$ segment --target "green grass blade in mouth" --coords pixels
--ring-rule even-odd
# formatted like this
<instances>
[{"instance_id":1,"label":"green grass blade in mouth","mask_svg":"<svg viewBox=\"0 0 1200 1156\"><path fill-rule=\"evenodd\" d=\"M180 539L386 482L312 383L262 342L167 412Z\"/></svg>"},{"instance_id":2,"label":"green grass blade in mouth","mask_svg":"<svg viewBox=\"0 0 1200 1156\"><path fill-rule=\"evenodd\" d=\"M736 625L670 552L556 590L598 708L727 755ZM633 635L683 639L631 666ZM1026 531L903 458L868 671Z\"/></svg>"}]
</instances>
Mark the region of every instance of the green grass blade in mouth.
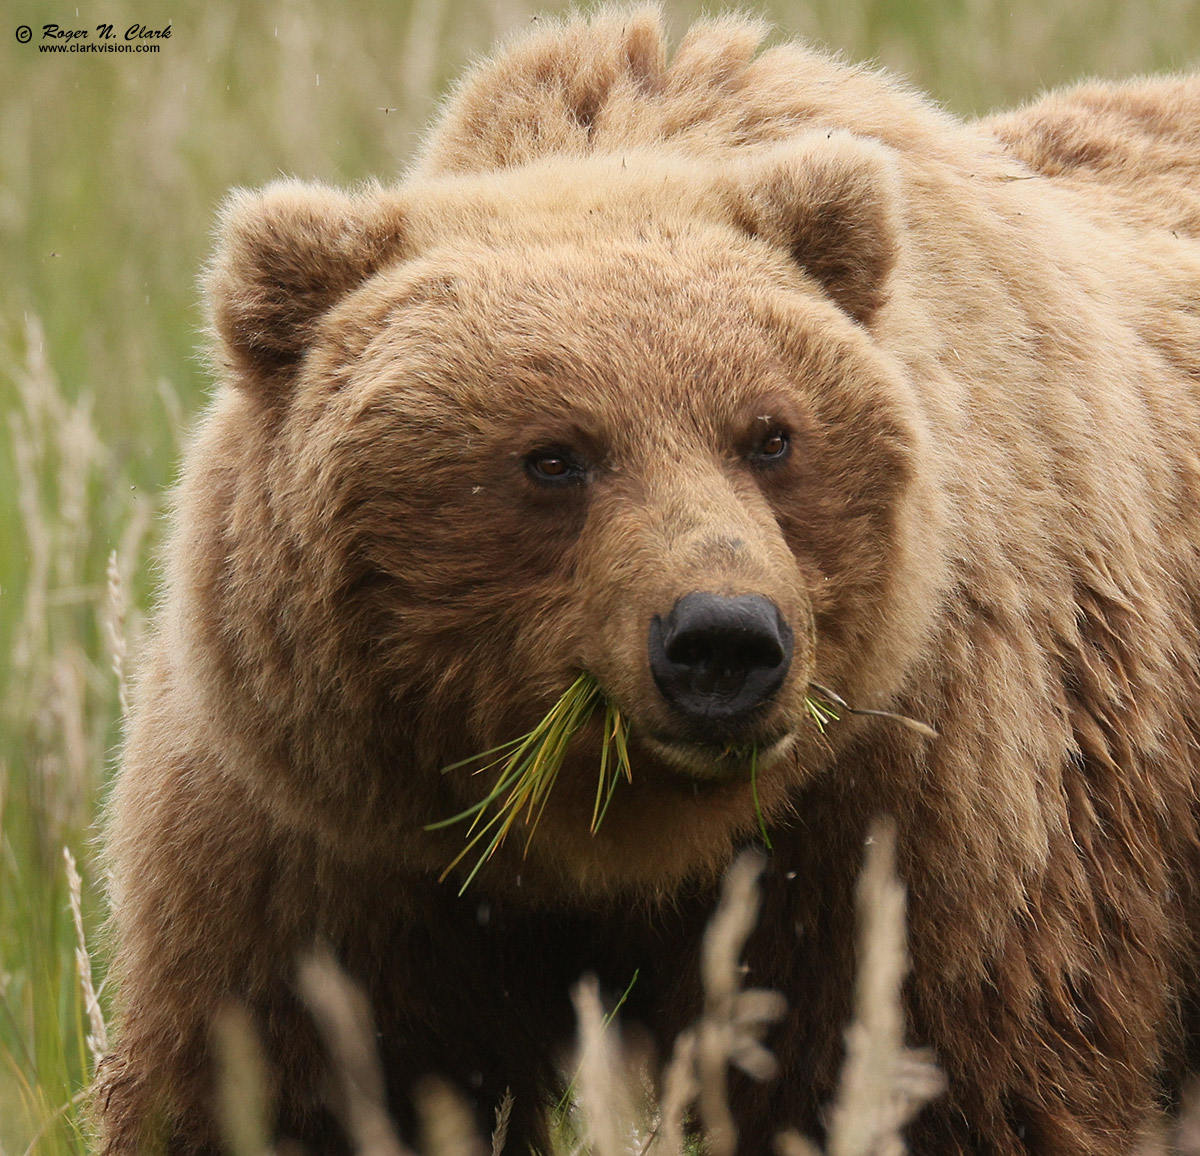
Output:
<instances>
[{"instance_id":1,"label":"green grass blade in mouth","mask_svg":"<svg viewBox=\"0 0 1200 1156\"><path fill-rule=\"evenodd\" d=\"M582 673L533 729L524 736L443 768L443 773L481 762L474 775L500 767L496 783L483 799L451 817L425 825L425 830L439 830L470 819L467 843L442 874L441 881L475 849L483 845L480 855L459 891L463 893L485 862L492 857L522 815L527 828L526 853L542 816L573 737L590 719L601 700L606 704L598 781L590 831L594 834L603 820L617 783L622 776L633 782L627 742L629 728L617 707L604 694L593 675Z\"/></svg>"},{"instance_id":2,"label":"green grass blade in mouth","mask_svg":"<svg viewBox=\"0 0 1200 1156\"><path fill-rule=\"evenodd\" d=\"M527 817L528 833L526 841L526 851L546 806L551 788L561 768L568 744L576 732L588 721L601 694L593 679L592 684L579 694L567 707L561 725L548 734L545 745L538 750L534 757L539 769L530 776L532 781Z\"/></svg>"},{"instance_id":3,"label":"green grass blade in mouth","mask_svg":"<svg viewBox=\"0 0 1200 1156\"><path fill-rule=\"evenodd\" d=\"M624 720L618 707L610 701L606 700L603 740L596 798L590 830L593 835L597 831L605 816L618 782L622 775L632 784L632 774L627 747L628 725Z\"/></svg>"},{"instance_id":4,"label":"green grass blade in mouth","mask_svg":"<svg viewBox=\"0 0 1200 1156\"><path fill-rule=\"evenodd\" d=\"M474 775L500 767L495 784L483 799L455 815L426 825L426 830L439 830L470 820L466 844L441 875L443 881L474 849L483 848L460 890L462 894L483 865L492 857L522 816L527 830L525 845L526 853L546 807L572 739L586 724L602 701L605 708L598 772L590 829L594 835L604 820L620 778L633 782L628 745L629 726L616 705L604 693L592 674L581 673L530 733L443 768L445 773L478 763ZM925 723L890 712L851 707L840 695L817 683L810 683L811 694L805 696L805 708L821 733L845 713L878 717L898 722L928 738L937 738L937 732ZM772 848L758 790L758 748L750 750L750 789L760 835L767 850Z\"/></svg>"},{"instance_id":5,"label":"green grass blade in mouth","mask_svg":"<svg viewBox=\"0 0 1200 1156\"><path fill-rule=\"evenodd\" d=\"M809 687L815 692L817 697L806 696L806 705L822 733L827 722L838 719L837 710L856 715L886 719L898 723L928 739L936 739L940 736L935 728L924 722L896 713L878 709L856 708L835 692L817 682L810 682Z\"/></svg>"},{"instance_id":6,"label":"green grass blade in mouth","mask_svg":"<svg viewBox=\"0 0 1200 1156\"><path fill-rule=\"evenodd\" d=\"M764 814L762 810L758 792L757 780L758 762L758 748L756 744L751 750L750 777L751 794L760 835L764 846L768 852L774 849L768 833Z\"/></svg>"},{"instance_id":7,"label":"green grass blade in mouth","mask_svg":"<svg viewBox=\"0 0 1200 1156\"><path fill-rule=\"evenodd\" d=\"M480 774L504 763L505 769L496 785L484 799L456 815L426 825L425 830L442 829L473 817L477 819L481 813L518 779L521 756L535 738L532 732L522 738L514 740L476 756L462 760L442 768L442 773L446 773L490 756L498 752L514 752L510 754L503 754L478 768L472 774Z\"/></svg>"},{"instance_id":8,"label":"green grass blade in mouth","mask_svg":"<svg viewBox=\"0 0 1200 1156\"><path fill-rule=\"evenodd\" d=\"M831 703L824 699L805 696L805 708L813 719L819 731L823 734L828 723L838 720L839 716L833 708Z\"/></svg>"}]
</instances>

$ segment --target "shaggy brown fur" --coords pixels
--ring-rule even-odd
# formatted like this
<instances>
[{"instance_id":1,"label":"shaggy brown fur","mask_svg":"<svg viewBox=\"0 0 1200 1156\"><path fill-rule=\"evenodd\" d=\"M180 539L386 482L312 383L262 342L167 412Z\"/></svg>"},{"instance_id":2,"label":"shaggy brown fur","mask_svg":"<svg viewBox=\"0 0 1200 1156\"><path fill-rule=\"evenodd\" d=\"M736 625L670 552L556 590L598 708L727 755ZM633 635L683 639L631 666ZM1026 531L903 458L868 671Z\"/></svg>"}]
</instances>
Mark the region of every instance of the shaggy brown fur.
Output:
<instances>
[{"instance_id":1,"label":"shaggy brown fur","mask_svg":"<svg viewBox=\"0 0 1200 1156\"><path fill-rule=\"evenodd\" d=\"M757 829L744 752L759 745L759 791L775 842L763 914L749 949L752 982L788 994L779 1080L733 1089L745 1152L764 1153L782 1125L818 1133L839 1065L853 969L852 884L872 817L894 816L910 899L912 1041L935 1049L950 1086L912 1130L917 1152L1103 1156L1127 1152L1168 1100L1193 1033L1200 717L1200 82L1180 79L1073 91L993 122L961 124L888 79L790 44L757 54L762 29L733 19L697 26L668 62L657 14L637 11L543 29L466 76L405 183L348 194L290 182L230 199L208 284L222 386L193 446L178 494L158 636L142 676L110 826L122 1021L97 1092L106 1153L135 1153L157 1136L173 1154L213 1151L209 1028L216 1009L238 1000L257 1017L277 1079L280 1135L336 1152L319 1048L293 990L297 956L324 942L371 995L396 1115L410 1128L409 1088L429 1071L471 1090L485 1119L509 1085L517 1095L510 1150L544 1142L543 1110L570 1027L567 988L586 969L619 991L642 969L628 1008L667 1042L697 1011L696 948L716 876ZM526 731L582 669L592 673L631 722L634 778L589 836L599 721L576 741L526 858L513 838L460 898L437 875L462 847L462 829L423 830L481 797L480 779L439 768ZM770 598L795 639L787 678L735 733L683 722L654 681L647 654L649 624L694 591ZM803 707L808 681L935 723L936 742L878 720L844 719L821 734Z\"/></svg>"}]
</instances>

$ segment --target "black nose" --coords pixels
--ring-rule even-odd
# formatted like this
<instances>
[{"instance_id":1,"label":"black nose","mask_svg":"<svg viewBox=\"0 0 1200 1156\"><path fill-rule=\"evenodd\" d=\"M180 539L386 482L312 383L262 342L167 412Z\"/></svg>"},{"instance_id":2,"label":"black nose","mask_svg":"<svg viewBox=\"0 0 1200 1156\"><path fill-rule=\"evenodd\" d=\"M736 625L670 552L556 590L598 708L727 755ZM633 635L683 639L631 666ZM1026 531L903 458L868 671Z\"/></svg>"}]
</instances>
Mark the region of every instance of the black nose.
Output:
<instances>
[{"instance_id":1,"label":"black nose","mask_svg":"<svg viewBox=\"0 0 1200 1156\"><path fill-rule=\"evenodd\" d=\"M679 599L666 617L654 616L649 629L649 662L654 681L670 705L693 721L733 722L743 718L771 697L784 681L792 658L793 634L773 602L759 595L724 596L707 593L691 593Z\"/></svg>"}]
</instances>

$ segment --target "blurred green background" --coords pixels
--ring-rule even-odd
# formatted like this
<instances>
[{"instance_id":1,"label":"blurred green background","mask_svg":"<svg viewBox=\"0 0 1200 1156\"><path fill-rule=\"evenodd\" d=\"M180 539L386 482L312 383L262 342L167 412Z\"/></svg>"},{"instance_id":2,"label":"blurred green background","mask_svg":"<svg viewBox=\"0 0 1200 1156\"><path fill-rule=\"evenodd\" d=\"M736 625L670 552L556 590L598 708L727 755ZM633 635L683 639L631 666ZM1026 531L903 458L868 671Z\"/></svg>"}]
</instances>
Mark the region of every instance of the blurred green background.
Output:
<instances>
[{"instance_id":1,"label":"blurred green background","mask_svg":"<svg viewBox=\"0 0 1200 1156\"><path fill-rule=\"evenodd\" d=\"M209 386L197 351L202 318L196 289L216 208L230 186L259 184L283 174L342 183L401 173L448 80L495 40L556 9L515 0L354 0L336 7L307 0L262 0L182 6L112 0L76 8L9 0L0 24L0 399L6 422L0 433L0 878L0 1156L84 1151L80 1104L100 1026L83 1005L63 848L73 851L83 872L82 914L97 985L105 973L102 890L94 824L119 739L120 670L132 667L153 587L158 518L189 421ZM1200 55L1200 9L1193 0L797 0L754 7L786 36L799 35L899 71L957 113L973 115L1089 74L1117 78L1143 71L1185 68ZM171 28L156 54L47 54L37 51L44 23L71 29ZM666 8L676 38L700 9L682 1ZM32 43L17 41L21 24L33 28Z\"/></svg>"}]
</instances>

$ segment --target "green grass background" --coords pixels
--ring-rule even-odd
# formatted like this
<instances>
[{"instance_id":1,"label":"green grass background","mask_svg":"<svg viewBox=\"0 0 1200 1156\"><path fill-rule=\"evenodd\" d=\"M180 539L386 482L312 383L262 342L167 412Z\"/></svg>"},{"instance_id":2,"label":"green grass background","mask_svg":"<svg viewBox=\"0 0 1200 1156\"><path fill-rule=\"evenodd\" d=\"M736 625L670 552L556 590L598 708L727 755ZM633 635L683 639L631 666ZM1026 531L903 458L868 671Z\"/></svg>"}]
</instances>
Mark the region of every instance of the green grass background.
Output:
<instances>
[{"instance_id":1,"label":"green grass background","mask_svg":"<svg viewBox=\"0 0 1200 1156\"><path fill-rule=\"evenodd\" d=\"M229 186L259 184L282 174L342 183L400 173L449 78L495 39L554 9L515 0L353 0L336 8L302 0L177 5L116 0L74 8L9 0L0 19L0 407L0 741L0 1156L85 1151L79 1100L91 1067L61 849L72 848L84 874L83 908L97 983L106 969L94 824L119 743L118 682L104 628L110 600L105 566L115 550L126 612L120 629L133 661L155 580L152 560L164 490L171 482L188 419L202 403L208 384L197 351L201 318L196 285L216 208ZM979 113L1088 74L1114 77L1186 66L1200 55L1200 8L1191 0L798 0L756 7L780 28L897 69L960 114ZM69 28L172 26L157 55L42 55L36 46L47 21ZM666 9L676 36L700 8L681 2ZM22 23L34 28L34 42L20 45L14 33Z\"/></svg>"}]
</instances>

